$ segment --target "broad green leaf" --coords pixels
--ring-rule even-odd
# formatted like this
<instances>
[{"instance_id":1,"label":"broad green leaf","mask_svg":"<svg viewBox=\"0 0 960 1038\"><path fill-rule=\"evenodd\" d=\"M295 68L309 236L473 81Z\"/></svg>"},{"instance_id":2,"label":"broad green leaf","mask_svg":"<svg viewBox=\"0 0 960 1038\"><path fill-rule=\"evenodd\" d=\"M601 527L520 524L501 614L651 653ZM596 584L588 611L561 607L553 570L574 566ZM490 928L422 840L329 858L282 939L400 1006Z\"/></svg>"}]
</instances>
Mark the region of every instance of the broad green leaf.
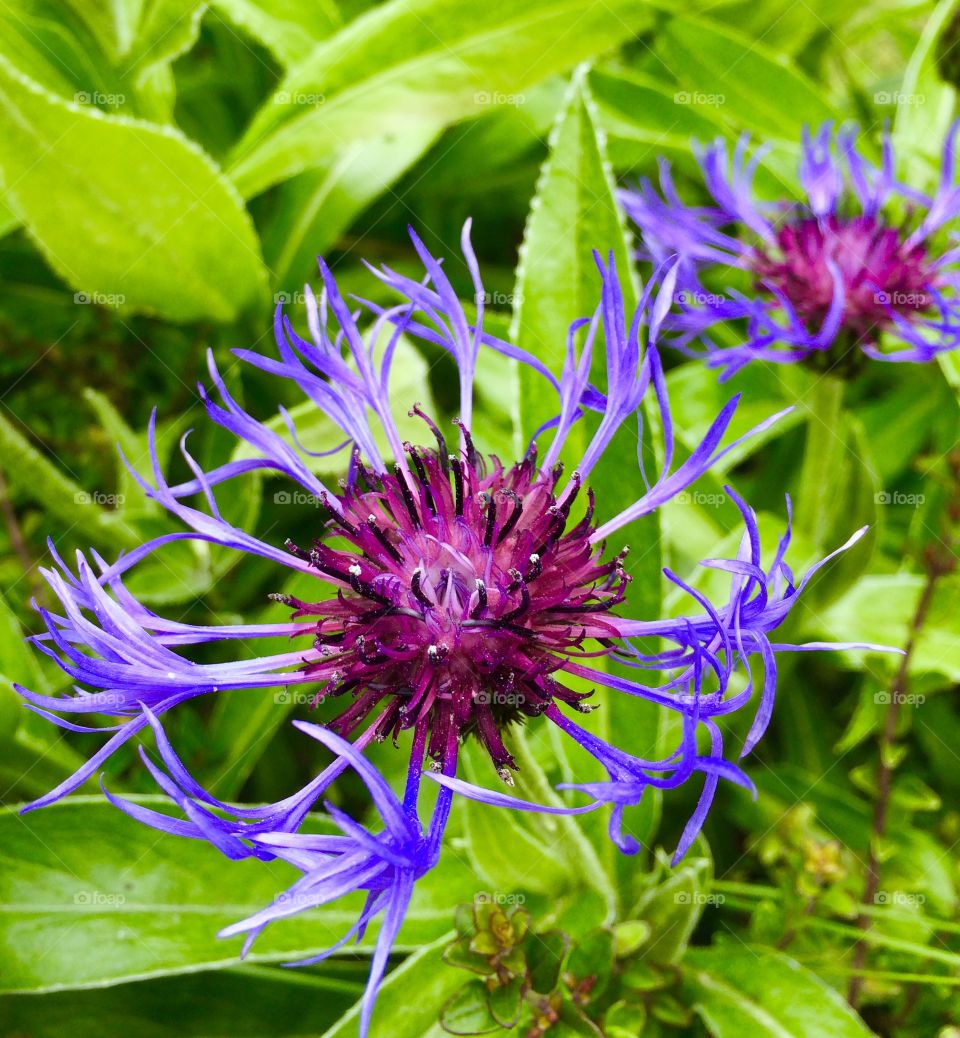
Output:
<instances>
[{"instance_id":1,"label":"broad green leaf","mask_svg":"<svg viewBox=\"0 0 960 1038\"><path fill-rule=\"evenodd\" d=\"M784 56L770 51L754 39L707 21L684 17L671 20L657 39L657 49L668 68L678 79L680 91L690 95L685 102L700 108L719 109L724 118L762 134L794 139L802 125L816 126L826 120L839 118L837 113L824 99L824 90L805 75Z\"/></svg>"},{"instance_id":2,"label":"broad green leaf","mask_svg":"<svg viewBox=\"0 0 960 1038\"><path fill-rule=\"evenodd\" d=\"M436 137L435 129L426 126L404 134L355 141L322 166L297 175L277 189L276 216L265 228L263 239L264 252L274 283L291 289L316 276L316 257L330 249L359 213L384 192L431 147Z\"/></svg>"},{"instance_id":3,"label":"broad green leaf","mask_svg":"<svg viewBox=\"0 0 960 1038\"><path fill-rule=\"evenodd\" d=\"M625 294L625 311L631 314L638 298L631 270L625 225L615 199L615 186L606 160L602 131L598 128L584 70L577 70L550 136L550 153L542 171L526 225L517 274L514 314L511 336L516 345L537 357L557 375L562 370L571 322L592 315L600 302L601 281L594 257L595 250L605 259L612 249ZM524 441L558 413L559 402L540 375L525 366L520 369L521 423ZM589 434L583 422L573 428L568 441L571 461L580 459ZM598 336L593 365L602 378L604 357L602 336Z\"/></svg>"},{"instance_id":4,"label":"broad green leaf","mask_svg":"<svg viewBox=\"0 0 960 1038\"><path fill-rule=\"evenodd\" d=\"M429 174L423 181L421 206L429 207L432 199L481 199L493 192L498 198L502 191L515 189L517 175L526 178L528 163L538 160L534 153L542 148L566 95L567 81L563 75L556 75L525 92L523 103L502 105L478 119L450 128L427 159L430 163Z\"/></svg>"},{"instance_id":5,"label":"broad green leaf","mask_svg":"<svg viewBox=\"0 0 960 1038\"><path fill-rule=\"evenodd\" d=\"M907 643L908 631L925 578L921 575L901 574L865 575L840 598L825 609L810 613L807 619L809 629L837 641L864 640L901 648ZM954 577L939 582L932 605L911 656L910 670L917 675L942 674L951 681L960 680L960 643L957 638L955 619L960 608L960 587Z\"/></svg>"},{"instance_id":6,"label":"broad green leaf","mask_svg":"<svg viewBox=\"0 0 960 1038\"><path fill-rule=\"evenodd\" d=\"M714 1038L738 1038L745 1034L769 1038L870 1038L872 1033L837 991L789 957L764 947L735 945L729 942L717 947L690 949L681 966L686 995Z\"/></svg>"},{"instance_id":7,"label":"broad green leaf","mask_svg":"<svg viewBox=\"0 0 960 1038\"><path fill-rule=\"evenodd\" d=\"M252 1038L269 1035L273 1038L313 1038L355 1002L361 991L362 972L354 979L260 966L241 966L224 970L118 985L103 989L50 993L41 998L30 995L0 997L0 1019L4 1020L5 1034L28 1034L35 1038L59 1038L68 1033L74 1038L101 1038L105 1035L136 1034L141 1038Z\"/></svg>"},{"instance_id":8,"label":"broad green leaf","mask_svg":"<svg viewBox=\"0 0 960 1038\"><path fill-rule=\"evenodd\" d=\"M120 111L168 122L175 92L168 64L195 43L204 6L199 0L119 0L115 3L95 3L90 0L9 0L0 12L0 22L7 45L4 52L19 70L38 84L65 99L109 111Z\"/></svg>"},{"instance_id":9,"label":"broad green leaf","mask_svg":"<svg viewBox=\"0 0 960 1038\"><path fill-rule=\"evenodd\" d=\"M238 196L207 155L175 130L104 113L57 99L19 73L6 59L0 58L0 166L16 209L49 262L77 292L76 301L155 313L171 320L232 320L241 310L262 298L265 277L252 224Z\"/></svg>"},{"instance_id":10,"label":"broad green leaf","mask_svg":"<svg viewBox=\"0 0 960 1038\"><path fill-rule=\"evenodd\" d=\"M524 90L590 56L618 45L651 20L648 9L627 0L538 0L519 6L507 0L494 0L484 8L482 19L471 8L436 0L391 0L358 18L320 46L285 77L273 98L263 107L238 147L230 173L246 198L259 193L272 184L327 160L329 154L356 140L437 129L456 120L480 114L491 105L522 103Z\"/></svg>"},{"instance_id":11,"label":"broad green leaf","mask_svg":"<svg viewBox=\"0 0 960 1038\"><path fill-rule=\"evenodd\" d=\"M213 6L230 22L264 44L284 67L289 67L306 58L320 41L328 37L339 28L342 19L333 0L231 0L214 0Z\"/></svg>"},{"instance_id":12,"label":"broad green leaf","mask_svg":"<svg viewBox=\"0 0 960 1038\"><path fill-rule=\"evenodd\" d=\"M100 797L77 796L21 817L15 808L0 810L0 960L4 961L0 990L34 992L95 987L110 983L236 965L242 941L217 939L217 930L269 904L298 874L281 862L227 861L208 843L160 834L130 819ZM349 897L325 909L307 912L266 929L248 957L247 962L289 961L317 953L332 944L355 922L363 898ZM454 904L471 899L476 882L471 872L453 856L448 857L417 887L397 948L415 946L447 931ZM157 796L136 798L139 803L161 809L170 802Z\"/></svg>"},{"instance_id":13,"label":"broad green leaf","mask_svg":"<svg viewBox=\"0 0 960 1038\"><path fill-rule=\"evenodd\" d=\"M445 936L418 950L389 975L380 987L369 1038L422 1038L433 1033L433 1026L438 1022L444 1004L464 983L467 975L462 971L446 965L441 958L443 950L456 937L452 931ZM359 1003L323 1034L322 1038L355 1038L359 1019Z\"/></svg>"}]
</instances>

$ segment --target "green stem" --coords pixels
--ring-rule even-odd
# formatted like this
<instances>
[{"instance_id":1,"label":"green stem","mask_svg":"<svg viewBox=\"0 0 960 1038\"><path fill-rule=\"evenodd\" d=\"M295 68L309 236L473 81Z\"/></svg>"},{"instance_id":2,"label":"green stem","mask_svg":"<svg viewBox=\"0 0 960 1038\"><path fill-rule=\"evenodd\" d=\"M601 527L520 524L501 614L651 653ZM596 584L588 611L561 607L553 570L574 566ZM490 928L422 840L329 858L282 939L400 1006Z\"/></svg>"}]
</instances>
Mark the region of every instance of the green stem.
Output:
<instances>
[{"instance_id":1,"label":"green stem","mask_svg":"<svg viewBox=\"0 0 960 1038\"><path fill-rule=\"evenodd\" d=\"M818 550L822 548L829 532L832 502L836 499L837 484L844 465L847 448L843 415L844 382L836 376L821 375L810 391L805 402L808 406L807 435L796 505L796 527Z\"/></svg>"}]
</instances>

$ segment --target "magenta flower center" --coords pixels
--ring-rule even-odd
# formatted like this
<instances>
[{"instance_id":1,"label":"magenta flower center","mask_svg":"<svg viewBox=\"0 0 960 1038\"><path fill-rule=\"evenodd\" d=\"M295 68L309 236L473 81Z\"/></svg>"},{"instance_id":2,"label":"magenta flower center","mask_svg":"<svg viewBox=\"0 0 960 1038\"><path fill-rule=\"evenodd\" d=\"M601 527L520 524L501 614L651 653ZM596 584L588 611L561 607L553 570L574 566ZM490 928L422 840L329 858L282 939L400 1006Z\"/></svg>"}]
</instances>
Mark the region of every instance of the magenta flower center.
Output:
<instances>
[{"instance_id":1,"label":"magenta flower center","mask_svg":"<svg viewBox=\"0 0 960 1038\"><path fill-rule=\"evenodd\" d=\"M356 478L333 503L326 536L307 553L295 550L338 587L337 597L313 604L287 598L299 617L317 616L315 647L321 658L308 667L322 685L316 700L350 694L354 700L329 727L346 736L372 715L378 739L413 728L437 761L451 741L474 733L485 746L503 779L514 764L500 734L509 723L541 714L555 699L576 707L586 696L564 687L554 674L569 656L583 654L587 639L609 639L618 633L610 610L622 601L629 578L622 569L623 552L611 561L601 562L603 546L591 543L593 496L588 490L585 514L574 524L570 513L581 486L576 473L559 493L560 469L540 471L533 453L512 468L478 455L464 429L465 449L449 455L441 434L432 424L440 449L418 449L406 444L408 468L386 473L371 473L355 460Z\"/></svg>"},{"instance_id":2,"label":"magenta flower center","mask_svg":"<svg viewBox=\"0 0 960 1038\"><path fill-rule=\"evenodd\" d=\"M752 265L760 287L782 292L809 330L816 331L826 318L835 297L835 271L843 284L844 299L842 326L857 339L874 337L877 331L892 323L894 313L909 317L931 308L936 276L922 243L909 244L898 230L871 216L862 215L846 219L833 216L819 220L812 217L785 224L777 234L777 248L758 248Z\"/></svg>"}]
</instances>

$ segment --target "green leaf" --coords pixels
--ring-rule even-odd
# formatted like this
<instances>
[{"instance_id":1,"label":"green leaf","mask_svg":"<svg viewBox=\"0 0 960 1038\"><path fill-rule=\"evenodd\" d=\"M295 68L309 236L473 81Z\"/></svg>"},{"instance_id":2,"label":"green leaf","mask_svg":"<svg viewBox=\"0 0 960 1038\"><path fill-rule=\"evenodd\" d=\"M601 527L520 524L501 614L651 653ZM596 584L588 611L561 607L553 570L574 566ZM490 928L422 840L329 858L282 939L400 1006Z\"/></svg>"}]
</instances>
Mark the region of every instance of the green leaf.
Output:
<instances>
[{"instance_id":1,"label":"green leaf","mask_svg":"<svg viewBox=\"0 0 960 1038\"><path fill-rule=\"evenodd\" d=\"M902 648L906 643L908 631L925 578L919 575L901 574L865 575L837 601L809 617L809 627L836 641L863 640ZM940 582L934 594L933 603L910 658L910 673L943 675L952 681L960 680L960 643L957 638L955 621L960 604L960 582L951 577ZM908 705L922 707L923 696L909 700Z\"/></svg>"},{"instance_id":2,"label":"green leaf","mask_svg":"<svg viewBox=\"0 0 960 1038\"><path fill-rule=\"evenodd\" d=\"M197 0L119 0L113 3L95 3L88 0L9 0L0 11L0 34L6 42L5 53L22 74L62 98L109 111L121 110L165 122L169 121L175 94L169 63L190 48L197 38L204 5Z\"/></svg>"},{"instance_id":3,"label":"green leaf","mask_svg":"<svg viewBox=\"0 0 960 1038\"><path fill-rule=\"evenodd\" d=\"M683 956L697 923L710 899L707 893L712 875L712 863L709 859L692 857L685 860L683 865L666 873L667 878L644 894L632 915L646 922L654 934L644 951L644 962L670 964L678 962Z\"/></svg>"},{"instance_id":4,"label":"green leaf","mask_svg":"<svg viewBox=\"0 0 960 1038\"><path fill-rule=\"evenodd\" d=\"M207 155L174 129L100 112L58 99L19 73L6 59L0 58L0 165L15 208L51 265L77 292L76 301L155 313L171 320L232 320L239 311L262 297L265 276L252 223L234 189Z\"/></svg>"},{"instance_id":5,"label":"green leaf","mask_svg":"<svg viewBox=\"0 0 960 1038\"><path fill-rule=\"evenodd\" d=\"M449 1000L442 1009L441 1023L444 1031L456 1035L484 1034L500 1030L500 1025L493 1016L489 1006L486 986L483 981L476 980L468 983Z\"/></svg>"},{"instance_id":6,"label":"green leaf","mask_svg":"<svg viewBox=\"0 0 960 1038\"><path fill-rule=\"evenodd\" d=\"M161 834L130 819L100 797L79 796L21 817L15 808L0 810L0 845L4 868L0 872L0 959L5 963L0 990L10 992L74 989L237 964L241 939L219 940L216 931L266 906L296 878L297 871L281 862L226 862L215 848L202 842ZM249 954L247 962L289 961L315 954L330 946L356 921L363 895L269 926ZM449 855L416 890L397 948L414 946L433 939L449 928L453 904L470 898L476 882L467 867ZM138 803L161 809L170 802L160 796L136 797ZM459 981L463 974L448 970Z\"/></svg>"},{"instance_id":7,"label":"green leaf","mask_svg":"<svg viewBox=\"0 0 960 1038\"><path fill-rule=\"evenodd\" d=\"M316 275L316 257L325 253L360 213L407 171L432 146L437 132L429 126L408 133L355 141L322 166L297 175L278 188L276 202L276 216L266 227L263 237L264 253L275 284L293 288Z\"/></svg>"},{"instance_id":8,"label":"green leaf","mask_svg":"<svg viewBox=\"0 0 960 1038\"><path fill-rule=\"evenodd\" d=\"M288 67L306 58L318 43L336 31L342 22L334 0L240 0L213 0L213 7L235 26L245 31L268 48L281 65Z\"/></svg>"},{"instance_id":9,"label":"green leaf","mask_svg":"<svg viewBox=\"0 0 960 1038\"><path fill-rule=\"evenodd\" d=\"M685 994L714 1038L739 1038L744 1034L764 1038L865 1038L872 1034L841 996L814 974L786 956L762 947L735 946L727 943L719 947L690 950L684 959L682 969Z\"/></svg>"},{"instance_id":10,"label":"green leaf","mask_svg":"<svg viewBox=\"0 0 960 1038\"><path fill-rule=\"evenodd\" d=\"M550 154L543 167L525 229L514 295L516 301L510 339L556 373L562 369L570 324L578 319L592 316L600 301L601 280L592 254L597 251L605 258L612 249L623 286L627 314L636 306L636 286L630 277L629 249L624 221L616 202L614 182L605 156L603 135L597 124L584 69L577 70L550 135ZM526 441L559 410L558 400L537 373L523 365L520 370L522 440ZM581 422L568 437L570 458L578 462L589 434ZM603 354L598 342L599 366L602 375Z\"/></svg>"},{"instance_id":11,"label":"green leaf","mask_svg":"<svg viewBox=\"0 0 960 1038\"><path fill-rule=\"evenodd\" d=\"M691 141L706 143L723 132L717 108L701 108L676 103L676 90L662 84L662 80L622 70L613 71L593 69L589 79L600 122L606 132L611 163L618 169L636 166L647 166L658 156L667 155L688 166L692 166Z\"/></svg>"},{"instance_id":12,"label":"green leaf","mask_svg":"<svg viewBox=\"0 0 960 1038\"><path fill-rule=\"evenodd\" d=\"M802 125L816 126L828 119L840 119L839 115L824 99L825 90L801 72L784 56L768 50L756 40L708 21L683 17L672 19L657 38L657 49L668 67L678 78L681 86L679 103L720 110L724 118L765 135L771 135L793 140Z\"/></svg>"},{"instance_id":13,"label":"green leaf","mask_svg":"<svg viewBox=\"0 0 960 1038\"><path fill-rule=\"evenodd\" d=\"M41 998L30 995L0 997L0 1016L8 1034L28 1034L35 1038L57 1038L68 1033L74 1038L101 1038L105 1035L135 1034L142 1038L226 1038L267 1035L277 1038L313 1038L354 1003L362 990L363 966L358 963L358 977L354 979L259 966L247 966L84 991L50 993Z\"/></svg>"},{"instance_id":14,"label":"green leaf","mask_svg":"<svg viewBox=\"0 0 960 1038\"><path fill-rule=\"evenodd\" d=\"M463 984L463 974L458 970L445 966L441 960L442 950L454 935L450 933L414 953L391 973L381 985L370 1031L370 1038L425 1038L439 1019L444 1002ZM323 1034L322 1038L356 1038L360 1005L356 1005L335 1025Z\"/></svg>"},{"instance_id":15,"label":"green leaf","mask_svg":"<svg viewBox=\"0 0 960 1038\"><path fill-rule=\"evenodd\" d=\"M438 0L392 0L364 14L320 46L285 77L273 98L261 109L237 149L231 173L244 196L256 195L272 184L314 166L352 141L440 128L456 120L482 113L492 104L523 103L523 90L595 53L616 46L650 21L649 10L628 0L534 0L519 7L510 0L495 0L485 6L482 19L471 8Z\"/></svg>"}]
</instances>

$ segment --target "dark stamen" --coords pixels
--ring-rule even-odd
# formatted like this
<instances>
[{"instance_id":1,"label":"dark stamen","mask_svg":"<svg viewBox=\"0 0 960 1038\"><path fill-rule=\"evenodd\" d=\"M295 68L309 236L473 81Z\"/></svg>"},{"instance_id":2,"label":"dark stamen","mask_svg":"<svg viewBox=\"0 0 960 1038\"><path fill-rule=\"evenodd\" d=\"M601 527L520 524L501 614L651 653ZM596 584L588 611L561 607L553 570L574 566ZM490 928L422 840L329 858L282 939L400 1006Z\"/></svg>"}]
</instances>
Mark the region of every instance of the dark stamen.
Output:
<instances>
[{"instance_id":1,"label":"dark stamen","mask_svg":"<svg viewBox=\"0 0 960 1038\"><path fill-rule=\"evenodd\" d=\"M523 510L523 506L522 499L512 490L504 489L501 494L510 499L514 502L514 509L510 516L500 529L497 539L498 546L504 540L518 522Z\"/></svg>"},{"instance_id":2,"label":"dark stamen","mask_svg":"<svg viewBox=\"0 0 960 1038\"><path fill-rule=\"evenodd\" d=\"M418 475L420 484L428 507L433 515L437 515L437 508L431 491L428 477L423 462L415 448L410 443L405 443L404 447L410 455Z\"/></svg>"},{"instance_id":3,"label":"dark stamen","mask_svg":"<svg viewBox=\"0 0 960 1038\"><path fill-rule=\"evenodd\" d=\"M492 543L494 528L496 517L496 506L494 498L490 493L485 492L479 496L483 499L486 519L483 541L484 546L490 547Z\"/></svg>"},{"instance_id":4,"label":"dark stamen","mask_svg":"<svg viewBox=\"0 0 960 1038\"><path fill-rule=\"evenodd\" d=\"M409 413L411 416L415 415L425 421L425 422L431 430L438 444L440 465L445 475L448 475L448 457L449 451L444 436L432 419L421 410L418 404L415 404L413 408Z\"/></svg>"},{"instance_id":5,"label":"dark stamen","mask_svg":"<svg viewBox=\"0 0 960 1038\"><path fill-rule=\"evenodd\" d=\"M343 515L331 506L329 496L325 491L321 496L321 500L330 515L330 521L343 528L351 537L356 537L358 531Z\"/></svg>"},{"instance_id":6,"label":"dark stamen","mask_svg":"<svg viewBox=\"0 0 960 1038\"><path fill-rule=\"evenodd\" d=\"M466 450L466 459L469 466L474 472L478 472L478 456L469 430L460 418L455 418L452 423L459 428L464 439Z\"/></svg>"},{"instance_id":7,"label":"dark stamen","mask_svg":"<svg viewBox=\"0 0 960 1038\"><path fill-rule=\"evenodd\" d=\"M476 578L476 589L478 597L478 602L470 614L471 619L478 619L486 611L488 603L488 597L485 584L482 579Z\"/></svg>"},{"instance_id":8,"label":"dark stamen","mask_svg":"<svg viewBox=\"0 0 960 1038\"><path fill-rule=\"evenodd\" d=\"M293 541L288 538L285 540L284 545L290 553L302 560L309 563L312 561L310 553L307 552L297 546Z\"/></svg>"},{"instance_id":9,"label":"dark stamen","mask_svg":"<svg viewBox=\"0 0 960 1038\"><path fill-rule=\"evenodd\" d=\"M394 465L394 472L403 501L411 521L415 528L420 528L421 522L412 493L407 482L405 474L399 465Z\"/></svg>"},{"instance_id":10,"label":"dark stamen","mask_svg":"<svg viewBox=\"0 0 960 1038\"><path fill-rule=\"evenodd\" d=\"M403 557L397 548L389 539L386 534L377 524L375 516L371 514L366 521L366 525L395 562L402 563Z\"/></svg>"},{"instance_id":11,"label":"dark stamen","mask_svg":"<svg viewBox=\"0 0 960 1038\"><path fill-rule=\"evenodd\" d=\"M422 571L418 569L412 574L411 581L411 589L414 596L421 605L428 609L434 608L434 603L428 599L422 589Z\"/></svg>"},{"instance_id":12,"label":"dark stamen","mask_svg":"<svg viewBox=\"0 0 960 1038\"><path fill-rule=\"evenodd\" d=\"M462 467L462 463L455 455L451 454L448 458L450 464L454 475L455 499L455 515L461 518L463 514L464 494L464 485Z\"/></svg>"}]
</instances>

